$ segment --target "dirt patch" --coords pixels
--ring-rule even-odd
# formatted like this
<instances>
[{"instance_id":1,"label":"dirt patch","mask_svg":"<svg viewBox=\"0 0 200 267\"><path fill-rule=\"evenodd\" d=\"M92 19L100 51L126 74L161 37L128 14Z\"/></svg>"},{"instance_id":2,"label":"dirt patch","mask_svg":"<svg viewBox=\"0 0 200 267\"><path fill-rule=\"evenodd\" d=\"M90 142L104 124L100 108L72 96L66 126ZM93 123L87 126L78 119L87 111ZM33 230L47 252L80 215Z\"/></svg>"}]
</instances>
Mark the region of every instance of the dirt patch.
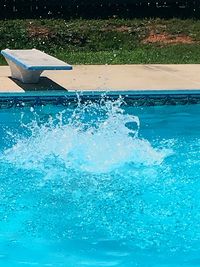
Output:
<instances>
[{"instance_id":1,"label":"dirt patch","mask_svg":"<svg viewBox=\"0 0 200 267\"><path fill-rule=\"evenodd\" d=\"M55 35L49 28L44 26L28 25L28 34L30 38L38 38L47 39L53 37Z\"/></svg>"},{"instance_id":2,"label":"dirt patch","mask_svg":"<svg viewBox=\"0 0 200 267\"><path fill-rule=\"evenodd\" d=\"M132 27L124 26L118 26L120 27L116 27L115 31L120 32L132 32Z\"/></svg>"},{"instance_id":3,"label":"dirt patch","mask_svg":"<svg viewBox=\"0 0 200 267\"><path fill-rule=\"evenodd\" d=\"M184 35L176 35L178 36L171 35L167 33L155 33L154 31L150 31L150 32L149 36L142 40L143 45L144 44L153 43L172 44L193 44L194 42L194 41L190 36Z\"/></svg>"},{"instance_id":4,"label":"dirt patch","mask_svg":"<svg viewBox=\"0 0 200 267\"><path fill-rule=\"evenodd\" d=\"M123 26L110 25L103 27L101 30L101 31L106 32L119 32L124 33L122 32L131 33L132 31L132 27L128 26L123 25L125 26Z\"/></svg>"}]
</instances>

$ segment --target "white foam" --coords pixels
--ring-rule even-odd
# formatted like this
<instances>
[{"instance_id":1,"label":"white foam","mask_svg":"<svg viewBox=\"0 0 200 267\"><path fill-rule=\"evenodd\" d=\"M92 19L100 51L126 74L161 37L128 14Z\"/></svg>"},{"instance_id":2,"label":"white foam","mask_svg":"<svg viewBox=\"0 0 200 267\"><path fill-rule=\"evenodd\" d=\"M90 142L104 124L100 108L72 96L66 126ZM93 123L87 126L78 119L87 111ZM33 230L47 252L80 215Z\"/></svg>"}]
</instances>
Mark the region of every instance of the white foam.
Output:
<instances>
[{"instance_id":1,"label":"white foam","mask_svg":"<svg viewBox=\"0 0 200 267\"><path fill-rule=\"evenodd\" d=\"M55 117L49 117L46 123L41 124L37 117L29 124L24 124L22 118L22 126L32 132L29 137L20 136L16 138L16 143L10 148L4 151L2 159L16 165L20 168L35 169L46 172L51 167L59 169L59 165L64 165L66 169L71 168L77 169L81 171L96 173L103 173L112 171L117 168L119 168L128 163L148 165L161 164L165 157L169 154L169 150L159 150L152 147L150 143L146 140L138 137L140 122L138 117L125 113L120 107L122 101L118 100L114 102L110 101L105 101L100 104L92 103L85 105L80 104L74 111L66 123L64 119L65 114L60 113ZM88 115L92 114L96 117L88 120L82 119ZM126 124L134 126L128 128Z\"/></svg>"}]
</instances>

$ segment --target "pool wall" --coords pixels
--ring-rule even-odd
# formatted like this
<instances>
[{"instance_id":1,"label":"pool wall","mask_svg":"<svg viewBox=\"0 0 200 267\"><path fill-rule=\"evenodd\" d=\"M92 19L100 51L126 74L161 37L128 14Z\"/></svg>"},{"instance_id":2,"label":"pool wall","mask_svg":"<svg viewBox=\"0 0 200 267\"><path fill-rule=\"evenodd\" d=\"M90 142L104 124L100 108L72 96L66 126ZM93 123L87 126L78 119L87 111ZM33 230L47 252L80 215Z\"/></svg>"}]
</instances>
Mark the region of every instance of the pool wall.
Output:
<instances>
[{"instance_id":1,"label":"pool wall","mask_svg":"<svg viewBox=\"0 0 200 267\"><path fill-rule=\"evenodd\" d=\"M121 97L124 105L137 106L151 106L174 105L179 105L200 104L200 91L194 91L189 91L128 91L102 92L70 92L55 94L57 93L45 93L37 92L39 93L19 94L9 93L0 94L0 109L9 108L13 107L18 108L40 106L45 106L50 104L60 106L76 105L80 102L83 103L89 101L96 101L104 99L107 100L115 100Z\"/></svg>"}]
</instances>

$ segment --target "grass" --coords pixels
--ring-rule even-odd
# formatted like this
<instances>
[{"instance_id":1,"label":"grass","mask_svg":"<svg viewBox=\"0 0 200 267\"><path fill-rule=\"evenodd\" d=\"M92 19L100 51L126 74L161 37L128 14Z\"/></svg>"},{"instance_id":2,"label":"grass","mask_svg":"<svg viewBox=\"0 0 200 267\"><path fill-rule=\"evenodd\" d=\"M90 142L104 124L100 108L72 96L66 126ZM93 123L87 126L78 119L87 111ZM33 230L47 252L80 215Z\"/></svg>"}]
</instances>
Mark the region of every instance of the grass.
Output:
<instances>
[{"instance_id":1,"label":"grass","mask_svg":"<svg viewBox=\"0 0 200 267\"><path fill-rule=\"evenodd\" d=\"M51 54L72 64L137 64L164 63L168 64L185 63L200 63L200 21L196 20L184 20L176 19L166 20L156 19L148 20L142 19L127 20L112 19L108 20L34 20L16 20L0 21L0 49L8 48L13 49L37 48ZM0 57L0 64L5 64L3 57Z\"/></svg>"}]
</instances>

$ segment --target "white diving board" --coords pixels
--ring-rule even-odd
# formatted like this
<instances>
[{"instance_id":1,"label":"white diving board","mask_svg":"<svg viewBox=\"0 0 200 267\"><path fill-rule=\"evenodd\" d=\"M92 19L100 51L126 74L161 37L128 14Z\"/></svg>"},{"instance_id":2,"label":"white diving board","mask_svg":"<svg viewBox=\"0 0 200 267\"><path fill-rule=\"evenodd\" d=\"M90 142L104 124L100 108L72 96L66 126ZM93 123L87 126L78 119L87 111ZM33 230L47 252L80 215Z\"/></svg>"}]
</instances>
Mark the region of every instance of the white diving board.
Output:
<instances>
[{"instance_id":1,"label":"white diving board","mask_svg":"<svg viewBox=\"0 0 200 267\"><path fill-rule=\"evenodd\" d=\"M36 49L26 50L14 50L6 49L1 51L1 53L5 58L10 67L11 71L11 77L20 81L24 83L37 83L39 80L41 73L45 70L72 70L72 66L58 59L47 54Z\"/></svg>"}]
</instances>

